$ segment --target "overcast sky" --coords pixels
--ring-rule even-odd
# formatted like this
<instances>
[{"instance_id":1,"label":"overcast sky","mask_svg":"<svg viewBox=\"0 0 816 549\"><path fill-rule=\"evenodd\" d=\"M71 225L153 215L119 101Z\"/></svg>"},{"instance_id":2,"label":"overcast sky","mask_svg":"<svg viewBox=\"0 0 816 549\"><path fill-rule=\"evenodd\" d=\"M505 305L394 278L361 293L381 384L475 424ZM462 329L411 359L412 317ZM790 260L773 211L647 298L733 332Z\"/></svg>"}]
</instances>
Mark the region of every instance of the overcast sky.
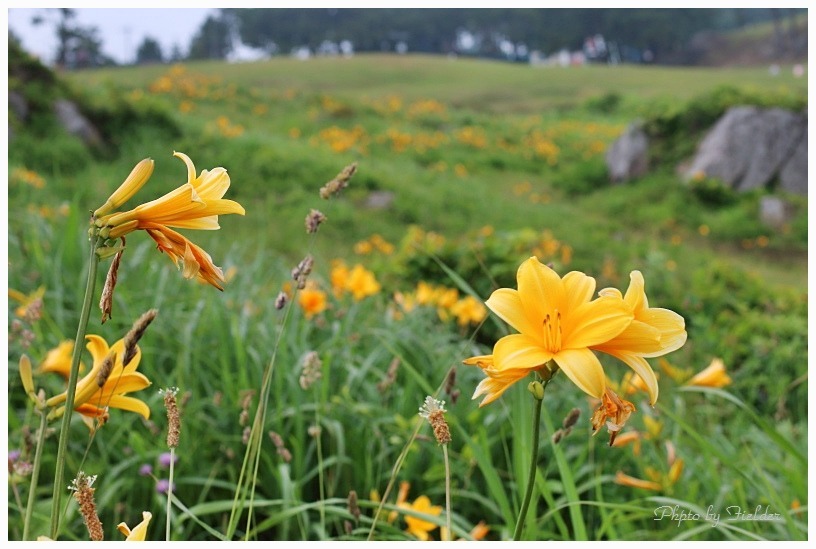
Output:
<instances>
[{"instance_id":1,"label":"overcast sky","mask_svg":"<svg viewBox=\"0 0 816 549\"><path fill-rule=\"evenodd\" d=\"M135 52L145 36L150 36L159 42L165 55L170 53L174 45L178 45L185 56L192 37L200 27L208 15L217 13L215 8L111 8L107 9L87 8L76 8L75 22L82 26L96 26L103 43L103 52L120 63L131 62L135 59ZM13 8L8 10L8 27L21 39L25 49L37 55L47 63L53 62L56 50L55 23L58 18L57 9L29 8ZM31 24L32 17L39 14L46 18L46 22L38 27Z\"/></svg>"}]
</instances>

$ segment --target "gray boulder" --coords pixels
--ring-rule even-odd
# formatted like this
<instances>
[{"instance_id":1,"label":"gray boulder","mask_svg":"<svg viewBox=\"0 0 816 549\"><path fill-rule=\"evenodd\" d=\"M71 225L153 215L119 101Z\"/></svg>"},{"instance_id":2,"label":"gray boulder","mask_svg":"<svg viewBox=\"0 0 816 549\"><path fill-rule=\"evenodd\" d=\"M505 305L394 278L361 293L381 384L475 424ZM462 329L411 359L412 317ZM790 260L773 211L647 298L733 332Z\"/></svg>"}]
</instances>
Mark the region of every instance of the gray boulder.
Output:
<instances>
[{"instance_id":1,"label":"gray boulder","mask_svg":"<svg viewBox=\"0 0 816 549\"><path fill-rule=\"evenodd\" d=\"M685 173L687 180L700 173L719 179L736 191L747 191L764 187L787 169L786 188L797 189L807 194L806 143L803 158L799 158L798 150L807 133L807 117L781 108L761 109L750 105L730 108L704 138ZM796 157L799 163L788 168L788 164ZM801 163L804 159L804 179L801 179Z\"/></svg>"},{"instance_id":2,"label":"gray boulder","mask_svg":"<svg viewBox=\"0 0 816 549\"><path fill-rule=\"evenodd\" d=\"M646 134L639 123L631 123L627 129L609 148L606 153L605 158L610 180L614 183L622 183L645 175L648 169L648 139Z\"/></svg>"},{"instance_id":3,"label":"gray boulder","mask_svg":"<svg viewBox=\"0 0 816 549\"><path fill-rule=\"evenodd\" d=\"M98 131L81 113L75 103L65 99L58 99L54 104L54 110L60 123L67 132L81 139L86 146L97 147L102 145L102 139Z\"/></svg>"},{"instance_id":4,"label":"gray boulder","mask_svg":"<svg viewBox=\"0 0 816 549\"><path fill-rule=\"evenodd\" d=\"M780 229L791 220L794 212L790 204L778 196L768 196L761 197L759 205L759 215L760 219L765 225L774 229Z\"/></svg>"},{"instance_id":5,"label":"gray boulder","mask_svg":"<svg viewBox=\"0 0 816 549\"><path fill-rule=\"evenodd\" d=\"M785 164L779 174L779 188L788 192L801 195L808 195L808 140L807 131L805 131L793 154Z\"/></svg>"}]
</instances>

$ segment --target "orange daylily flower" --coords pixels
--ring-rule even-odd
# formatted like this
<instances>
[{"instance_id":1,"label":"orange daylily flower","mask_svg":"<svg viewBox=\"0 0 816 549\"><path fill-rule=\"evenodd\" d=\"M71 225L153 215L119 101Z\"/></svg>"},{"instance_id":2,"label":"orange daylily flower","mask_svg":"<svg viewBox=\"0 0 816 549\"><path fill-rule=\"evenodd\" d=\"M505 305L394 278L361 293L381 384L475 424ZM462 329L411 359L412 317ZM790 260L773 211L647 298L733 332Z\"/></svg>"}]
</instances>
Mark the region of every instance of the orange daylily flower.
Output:
<instances>
[{"instance_id":1,"label":"orange daylily flower","mask_svg":"<svg viewBox=\"0 0 816 549\"><path fill-rule=\"evenodd\" d=\"M181 234L165 226L146 222L142 227L157 244L157 249L167 254L177 267L181 264L182 276L187 279L195 277L199 280L209 284L222 291L226 279L221 268L214 264L211 257L208 253Z\"/></svg>"},{"instance_id":2,"label":"orange daylily flower","mask_svg":"<svg viewBox=\"0 0 816 549\"><path fill-rule=\"evenodd\" d=\"M310 281L305 288L298 293L298 302L304 312L306 318L308 319L327 309L327 298L326 294Z\"/></svg>"}]
</instances>

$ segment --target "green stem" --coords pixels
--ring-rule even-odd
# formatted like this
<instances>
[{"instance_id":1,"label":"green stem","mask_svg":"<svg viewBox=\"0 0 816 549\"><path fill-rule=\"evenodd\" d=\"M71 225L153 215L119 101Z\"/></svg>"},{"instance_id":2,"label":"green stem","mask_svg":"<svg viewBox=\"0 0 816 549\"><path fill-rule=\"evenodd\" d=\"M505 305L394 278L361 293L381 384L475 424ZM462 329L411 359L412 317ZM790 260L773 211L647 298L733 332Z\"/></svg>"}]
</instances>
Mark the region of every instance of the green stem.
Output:
<instances>
[{"instance_id":1,"label":"green stem","mask_svg":"<svg viewBox=\"0 0 816 549\"><path fill-rule=\"evenodd\" d=\"M539 398L535 397L533 417L533 436L531 454L531 461L528 479L527 489L525 495L515 528L513 538L514 541L520 541L522 533L532 495L537 469L537 459L539 443L539 431L543 398ZM544 387L547 386L545 381Z\"/></svg>"},{"instance_id":2,"label":"green stem","mask_svg":"<svg viewBox=\"0 0 816 549\"><path fill-rule=\"evenodd\" d=\"M95 235L90 238L90 250L87 282L76 336L73 349L71 366L64 412L59 437L53 495L50 537L56 540L59 531L60 515L60 501L63 490L65 490L64 473L70 424L72 414L78 376L79 364L89 319L96 282L96 276L99 259L96 253L99 237Z\"/></svg>"},{"instance_id":3,"label":"green stem","mask_svg":"<svg viewBox=\"0 0 816 549\"><path fill-rule=\"evenodd\" d=\"M41 464L42 449L43 449L47 424L47 415L44 409L39 411L41 417L40 426L37 440L37 444L33 466L32 473L24 522L23 541L27 541L28 537L31 518L33 513L33 509Z\"/></svg>"},{"instance_id":4,"label":"green stem","mask_svg":"<svg viewBox=\"0 0 816 549\"><path fill-rule=\"evenodd\" d=\"M166 528L166 541L170 542L171 518L171 501L173 489L175 453L175 448L171 446L170 451L169 480L169 483L167 493Z\"/></svg>"},{"instance_id":5,"label":"green stem","mask_svg":"<svg viewBox=\"0 0 816 549\"><path fill-rule=\"evenodd\" d=\"M316 445L318 464L319 490L321 502L319 508L321 523L321 536L326 535L325 512L325 483L323 470L322 437L320 415L320 403L316 388L315 391L315 420L317 429L316 438Z\"/></svg>"},{"instance_id":6,"label":"green stem","mask_svg":"<svg viewBox=\"0 0 816 549\"><path fill-rule=\"evenodd\" d=\"M441 540L444 541L452 541L453 537L453 534L451 526L451 483L450 466L448 452L448 444L442 445L445 467L445 480L446 502L446 516L447 536L447 540Z\"/></svg>"}]
</instances>

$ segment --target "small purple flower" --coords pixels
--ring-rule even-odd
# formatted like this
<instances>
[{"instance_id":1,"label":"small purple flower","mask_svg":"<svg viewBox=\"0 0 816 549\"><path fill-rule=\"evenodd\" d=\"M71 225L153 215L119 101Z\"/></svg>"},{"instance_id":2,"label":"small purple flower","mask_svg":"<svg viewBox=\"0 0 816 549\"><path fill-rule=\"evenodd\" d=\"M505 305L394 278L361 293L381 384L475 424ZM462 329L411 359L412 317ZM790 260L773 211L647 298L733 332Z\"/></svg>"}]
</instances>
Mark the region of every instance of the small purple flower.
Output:
<instances>
[{"instance_id":1,"label":"small purple flower","mask_svg":"<svg viewBox=\"0 0 816 549\"><path fill-rule=\"evenodd\" d=\"M19 450L10 450L8 454L8 460L13 463L19 459L21 455L21 451Z\"/></svg>"},{"instance_id":2,"label":"small purple flower","mask_svg":"<svg viewBox=\"0 0 816 549\"><path fill-rule=\"evenodd\" d=\"M178 463L179 457L180 456L176 455L166 452L159 455L158 461L160 466L164 468L168 468L172 460L173 464Z\"/></svg>"},{"instance_id":3,"label":"small purple flower","mask_svg":"<svg viewBox=\"0 0 816 549\"><path fill-rule=\"evenodd\" d=\"M156 484L156 491L160 494L166 494L170 486L169 479L159 479ZM175 491L175 486L174 484L171 491Z\"/></svg>"},{"instance_id":4,"label":"small purple flower","mask_svg":"<svg viewBox=\"0 0 816 549\"><path fill-rule=\"evenodd\" d=\"M148 464L143 464L139 469L139 475L144 476L150 476L152 473L153 469L152 465Z\"/></svg>"}]
</instances>

